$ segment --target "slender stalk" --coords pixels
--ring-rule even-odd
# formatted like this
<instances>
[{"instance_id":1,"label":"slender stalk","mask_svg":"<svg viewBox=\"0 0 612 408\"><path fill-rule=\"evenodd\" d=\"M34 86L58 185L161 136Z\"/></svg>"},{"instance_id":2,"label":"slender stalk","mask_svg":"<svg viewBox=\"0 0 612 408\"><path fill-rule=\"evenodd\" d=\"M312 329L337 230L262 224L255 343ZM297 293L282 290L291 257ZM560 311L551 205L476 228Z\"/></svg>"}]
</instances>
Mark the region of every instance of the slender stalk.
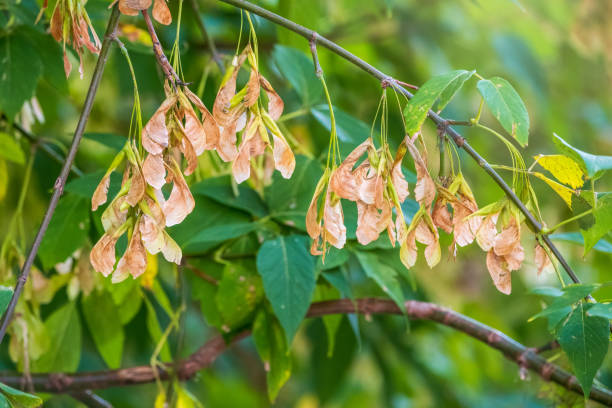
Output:
<instances>
[{"instance_id":1,"label":"slender stalk","mask_svg":"<svg viewBox=\"0 0 612 408\"><path fill-rule=\"evenodd\" d=\"M59 163L64 163L65 158L60 154L51 148L48 143L46 143L42 140L31 133L18 124L13 122L12 127L20 133L32 144L38 144L41 150L47 154L52 159ZM80 177L84 174L77 166L73 164L70 169L73 174Z\"/></svg>"},{"instance_id":2,"label":"slender stalk","mask_svg":"<svg viewBox=\"0 0 612 408\"><path fill-rule=\"evenodd\" d=\"M405 303L405 310L401 310L392 300L368 298L355 300L345 299L312 303L306 317L312 318L335 314L396 315L403 315L415 320L428 320L460 331L499 351L511 361L523 368L537 373L544 381L551 381L566 389L582 395L582 390L575 377L558 366L551 363L538 354L538 349L528 348L501 332L461 314L436 304L412 300ZM122 369L92 372L83 372L71 375L62 373L34 374L31 381L35 389L41 392L63 393L86 389L101 389L118 386L134 385L154 382L156 377L151 366L136 366ZM179 364L178 379L189 380L204 368L209 366L234 343L250 335L250 329L237 333L227 344L222 337L214 337ZM589 398L608 406L612 406L612 391L597 385L593 385ZM0 374L0 381L7 385L18 388L22 387L20 374ZM167 380L170 376L172 364L163 366L158 369L160 379Z\"/></svg>"},{"instance_id":3,"label":"slender stalk","mask_svg":"<svg viewBox=\"0 0 612 408\"><path fill-rule=\"evenodd\" d=\"M381 81L387 81L398 84L395 80L365 61L346 50L337 44L318 34L314 31L256 5L244 0L218 0L220 1L251 12L288 29L310 40L315 36L317 43L350 62L364 71ZM476 150L457 132L451 127L447 125L445 132L459 148L463 149L494 181L503 191L506 195L524 215L528 225L535 233L542 233L542 225L504 180ZM557 259L573 282L580 283L579 279L569 264L547 235L543 234L542 239ZM443 125L447 121L430 109L428 116L437 126ZM403 94L409 99L413 97L412 93L404 88L398 86L394 89ZM479 109L480 114L483 109Z\"/></svg>"},{"instance_id":4,"label":"slender stalk","mask_svg":"<svg viewBox=\"0 0 612 408\"><path fill-rule=\"evenodd\" d=\"M180 79L180 78L171 65L168 60L164 53L163 49L160 42L158 38L151 19L147 9L145 9L141 12L143 16L150 36L152 40L154 54L157 60L159 65L164 73L166 77L172 84L185 85Z\"/></svg>"},{"instance_id":5,"label":"slender stalk","mask_svg":"<svg viewBox=\"0 0 612 408\"><path fill-rule=\"evenodd\" d=\"M22 292L37 254L39 248L54 213L70 172L91 111L97 90L100 83L118 22L120 13L116 4L111 13L102 45L92 77L89 88L67 157L59 175L54 185L54 190L49 204L31 248L28 253L16 285L15 290L3 318L0 328L0 344L13 317L13 313L18 300Z\"/></svg>"},{"instance_id":6,"label":"slender stalk","mask_svg":"<svg viewBox=\"0 0 612 408\"><path fill-rule=\"evenodd\" d=\"M88 407L93 408L113 408L112 404L105 400L99 396L88 390L78 391L70 394L73 398L82 403Z\"/></svg>"},{"instance_id":7,"label":"slender stalk","mask_svg":"<svg viewBox=\"0 0 612 408\"><path fill-rule=\"evenodd\" d=\"M222 59L217 49L213 39L209 34L207 30L200 12L199 6L197 0L189 0L190 5L193 11L195 19L203 37L206 42L209 49L211 53L213 59L219 68L220 71L223 75L225 72L225 67Z\"/></svg>"},{"instance_id":8,"label":"slender stalk","mask_svg":"<svg viewBox=\"0 0 612 408\"><path fill-rule=\"evenodd\" d=\"M545 229L543 233L550 234L552 233L561 227L567 224L577 220L592 213L594 209L590 207L590 209L582 213L562 221L554 226L550 228Z\"/></svg>"}]
</instances>

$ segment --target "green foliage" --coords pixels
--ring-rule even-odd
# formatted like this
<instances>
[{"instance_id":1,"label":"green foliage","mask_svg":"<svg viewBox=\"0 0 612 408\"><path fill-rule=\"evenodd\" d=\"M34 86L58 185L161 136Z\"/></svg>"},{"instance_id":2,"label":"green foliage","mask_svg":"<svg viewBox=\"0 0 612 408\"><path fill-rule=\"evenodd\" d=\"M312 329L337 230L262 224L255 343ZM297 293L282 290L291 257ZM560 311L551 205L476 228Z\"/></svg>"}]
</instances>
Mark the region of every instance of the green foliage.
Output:
<instances>
[{"instance_id":1,"label":"green foliage","mask_svg":"<svg viewBox=\"0 0 612 408\"><path fill-rule=\"evenodd\" d=\"M109 368L115 369L120 367L122 357L125 338L120 311L115 304L110 293L105 291L94 291L88 296L82 298L82 309L85 320L95 343L102 357Z\"/></svg>"},{"instance_id":2,"label":"green foliage","mask_svg":"<svg viewBox=\"0 0 612 408\"><path fill-rule=\"evenodd\" d=\"M404 297L401 288L397 279L397 272L392 268L381 262L375 254L368 252L357 252L356 255L367 276L376 282L376 283L382 290L386 294L397 304L400 310L404 311Z\"/></svg>"},{"instance_id":3,"label":"green foliage","mask_svg":"<svg viewBox=\"0 0 612 408\"><path fill-rule=\"evenodd\" d=\"M594 220L592 225L587 229L582 229L581 232L584 239L584 243L585 255L607 234L612 230L612 194L607 194L598 199L593 211Z\"/></svg>"},{"instance_id":4,"label":"green foliage","mask_svg":"<svg viewBox=\"0 0 612 408\"><path fill-rule=\"evenodd\" d=\"M88 233L90 221L89 212L89 201L76 195L68 194L59 201L55 214L50 223L46 234L41 244L39 251L39 256L45 269L50 269L56 264L64 261L78 249L82 247L84 243Z\"/></svg>"},{"instance_id":5,"label":"green foliage","mask_svg":"<svg viewBox=\"0 0 612 408\"><path fill-rule=\"evenodd\" d=\"M263 284L266 295L285 332L288 344L290 344L309 307L315 286L315 265L314 260L308 251L309 241L307 237L299 235L291 235L289 236L282 236L272 240L268 240L263 243L257 255L257 269L263 280Z\"/></svg>"},{"instance_id":6,"label":"green foliage","mask_svg":"<svg viewBox=\"0 0 612 408\"><path fill-rule=\"evenodd\" d=\"M73 372L77 370L81 355L81 323L75 303L71 302L62 306L52 313L44 322L44 331L49 340L49 346L42 356L37 360L33 362L32 369L35 372Z\"/></svg>"},{"instance_id":7,"label":"green foliage","mask_svg":"<svg viewBox=\"0 0 612 408\"><path fill-rule=\"evenodd\" d=\"M406 123L406 132L411 135L420 130L426 118L429 111L439 99L438 110L440 111L446 106L463 85L476 71L457 70L433 77L420 87L414 96L407 104L404 110L404 115Z\"/></svg>"},{"instance_id":8,"label":"green foliage","mask_svg":"<svg viewBox=\"0 0 612 408\"><path fill-rule=\"evenodd\" d=\"M252 316L256 306L260 303L263 298L263 289L261 279L252 263L245 264L239 263L230 263L225 266L222 279L218 283L218 287L215 298L218 310L223 323L223 330L226 331L237 328L252 320Z\"/></svg>"},{"instance_id":9,"label":"green foliage","mask_svg":"<svg viewBox=\"0 0 612 408\"><path fill-rule=\"evenodd\" d=\"M347 155L356 147L363 142L366 138L370 136L370 129L365 123L339 108L334 106L333 109L336 122L336 130L340 146L340 152L343 158ZM328 132L331 131L331 124L329 107L326 103L312 107L311 112L314 117Z\"/></svg>"},{"instance_id":10,"label":"green foliage","mask_svg":"<svg viewBox=\"0 0 612 408\"><path fill-rule=\"evenodd\" d=\"M490 79L483 79L478 82L477 87L485 102L495 117L507 132L513 136L522 146L526 146L528 142L529 130L529 118L527 110L521 98L508 81L502 78L495 77Z\"/></svg>"},{"instance_id":11,"label":"green foliage","mask_svg":"<svg viewBox=\"0 0 612 408\"><path fill-rule=\"evenodd\" d=\"M598 316L592 316L587 313L589 305L579 302L559 331L557 339L570 361L576 376L585 394L589 396L594 377L602 363L608 350L608 340L610 327L609 320Z\"/></svg>"},{"instance_id":12,"label":"green foliage","mask_svg":"<svg viewBox=\"0 0 612 408\"><path fill-rule=\"evenodd\" d=\"M0 37L0 72L2 75L0 82L0 110L6 113L8 117L12 117L20 111L23 103L33 97L38 80L42 74L43 70L43 64L39 55L40 54L29 52L33 47L32 42L26 37L17 32L15 32L10 35Z\"/></svg>"},{"instance_id":13,"label":"green foliage","mask_svg":"<svg viewBox=\"0 0 612 408\"><path fill-rule=\"evenodd\" d=\"M0 286L0 315L4 315L4 313L6 310L14 293L13 288L4 286Z\"/></svg>"},{"instance_id":14,"label":"green foliage","mask_svg":"<svg viewBox=\"0 0 612 408\"><path fill-rule=\"evenodd\" d=\"M322 96L322 89L320 81L315 74L312 60L299 50L289 47L280 45L276 45L272 53L274 64L281 73L289 82L299 96L304 106L311 106L320 101Z\"/></svg>"},{"instance_id":15,"label":"green foliage","mask_svg":"<svg viewBox=\"0 0 612 408\"><path fill-rule=\"evenodd\" d=\"M21 391L8 386L4 384L0 383L0 395L8 402L5 407L20 408L34 408L38 407L42 405L42 400L40 397L30 394ZM0 404L2 403L0 400Z\"/></svg>"},{"instance_id":16,"label":"green foliage","mask_svg":"<svg viewBox=\"0 0 612 408\"><path fill-rule=\"evenodd\" d=\"M0 157L18 164L25 164L25 156L19 144L15 140L12 136L4 132L0 132Z\"/></svg>"},{"instance_id":17,"label":"green foliage","mask_svg":"<svg viewBox=\"0 0 612 408\"><path fill-rule=\"evenodd\" d=\"M553 141L559 150L573 159L578 163L589 178L597 178L601 176L603 172L612 169L612 156L593 155L578 149L572 146L559 136L557 134L553 134Z\"/></svg>"}]
</instances>

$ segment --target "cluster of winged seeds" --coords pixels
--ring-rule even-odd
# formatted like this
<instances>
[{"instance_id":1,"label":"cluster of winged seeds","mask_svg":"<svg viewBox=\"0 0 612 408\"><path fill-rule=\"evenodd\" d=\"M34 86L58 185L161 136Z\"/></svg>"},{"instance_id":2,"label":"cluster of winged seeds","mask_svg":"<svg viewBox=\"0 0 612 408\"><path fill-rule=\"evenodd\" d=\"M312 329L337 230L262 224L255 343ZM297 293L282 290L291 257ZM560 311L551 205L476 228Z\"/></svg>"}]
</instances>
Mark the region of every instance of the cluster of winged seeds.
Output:
<instances>
[{"instance_id":1,"label":"cluster of winged seeds","mask_svg":"<svg viewBox=\"0 0 612 408\"><path fill-rule=\"evenodd\" d=\"M337 168L327 169L317 186L306 217L307 230L313 241L310 252L314 255L324 255L327 243L340 249L345 245L346 237L341 198L356 202L358 211L357 230L356 236L359 243L365 245L379 238L380 233L386 230L392 245L399 244L401 261L408 269L415 265L418 257L417 242L424 245L425 260L430 267L437 265L441 259L441 253L438 228L452 235L453 240L449 250L452 258L456 255L457 246L464 247L475 241L487 253L486 264L495 285L500 292L507 294L511 293L511 272L520 268L525 256L520 240L520 227L521 219L517 210L506 200L494 203L479 210L472 191L461 173L455 175L446 187L435 182L427 170L426 150L420 151L416 146L421 134L407 135L393 157L387 145L377 150L370 138L353 150ZM408 224L404 218L401 205L409 195L409 186L402 172L402 161L407 151L412 158L416 169L417 181L414 191L415 200L419 203L419 209ZM540 271L551 263L543 247L537 244L535 250L535 263Z\"/></svg>"},{"instance_id":2,"label":"cluster of winged seeds","mask_svg":"<svg viewBox=\"0 0 612 408\"><path fill-rule=\"evenodd\" d=\"M275 122L282 113L284 103L267 80L258 72L255 54L249 45L241 54L235 57L219 91L211 113L197 96L186 87L165 86L166 98L144 127L138 141L130 140L114 160L92 196L92 211L106 202L111 173L127 159L120 191L102 214L102 222L105 232L90 252L90 260L95 269L106 276L112 274L112 282L118 282L130 275L137 277L145 271L147 263L147 252L153 255L161 252L169 262L180 263L182 256L180 248L164 229L182 222L194 209L195 202L183 175L191 175L197 167L199 157L205 150L216 150L223 161L233 161L232 168L237 183L249 178L252 158L263 155L270 145L275 168L287 179L291 176L295 167L294 155ZM250 76L247 84L236 93L237 74L247 59L250 67ZM115 249L118 239L127 233L128 243L126 251L115 266ZM166 199L161 189L167 184L172 184L171 195ZM263 89L268 99L267 110L262 105L260 95ZM241 140L237 146L238 134Z\"/></svg>"}]
</instances>

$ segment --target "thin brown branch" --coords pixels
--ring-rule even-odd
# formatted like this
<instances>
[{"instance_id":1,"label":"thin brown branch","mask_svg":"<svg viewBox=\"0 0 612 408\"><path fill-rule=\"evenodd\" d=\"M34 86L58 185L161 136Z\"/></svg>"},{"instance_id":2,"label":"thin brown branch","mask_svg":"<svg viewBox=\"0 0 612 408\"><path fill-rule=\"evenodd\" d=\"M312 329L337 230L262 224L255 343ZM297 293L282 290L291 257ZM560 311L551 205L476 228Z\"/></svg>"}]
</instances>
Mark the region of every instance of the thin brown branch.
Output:
<instances>
[{"instance_id":1,"label":"thin brown branch","mask_svg":"<svg viewBox=\"0 0 612 408\"><path fill-rule=\"evenodd\" d=\"M167 79L174 85L188 85L182 81L168 60L164 52L155 30L154 26L147 9L141 11L143 16L150 36L153 44L153 51L157 61Z\"/></svg>"},{"instance_id":2,"label":"thin brown branch","mask_svg":"<svg viewBox=\"0 0 612 408\"><path fill-rule=\"evenodd\" d=\"M461 314L436 304L418 301L406 301L405 315L412 319L432 321L462 332L499 351L523 369L527 369L539 374L543 380L553 382L568 390L582 394L582 389L574 376L537 354L534 350L523 345L501 332ZM60 373L32 375L32 384L37 391L58 393L89 389L98 389L155 382L155 374L151 366L138 366L116 370L77 373L72 375ZM354 301L347 299L313 303L306 316L311 318L334 314L350 314L355 313L367 315L384 314L402 315L402 312L393 301L370 298ZM222 337L216 337L206 343L190 356L178 365L178 379L189 380L199 371L209 366L232 344L248 336L250 331L246 330L237 334L227 345ZM608 406L612 406L612 391L599 386L593 386L589 398ZM21 376L13 373L0 374L0 381L18 389L21 385ZM169 365L158 370L161 380L169 379Z\"/></svg>"},{"instance_id":3,"label":"thin brown branch","mask_svg":"<svg viewBox=\"0 0 612 408\"><path fill-rule=\"evenodd\" d=\"M82 391L77 391L69 394L74 398L79 401L88 407L93 408L113 408L113 405L99 396L95 394L89 390Z\"/></svg>"},{"instance_id":4,"label":"thin brown branch","mask_svg":"<svg viewBox=\"0 0 612 408\"><path fill-rule=\"evenodd\" d=\"M28 253L24 264L16 284L14 292L3 318L0 330L0 344L12 319L17 302L22 292L37 254L39 248L61 196L73 163L89 117L97 91L101 79L118 22L120 13L116 4L112 10L108 23L104 39L92 77L87 95L77 125L72 142L59 176L55 181L53 194L31 248Z\"/></svg>"},{"instance_id":5,"label":"thin brown branch","mask_svg":"<svg viewBox=\"0 0 612 408\"><path fill-rule=\"evenodd\" d=\"M547 235L543 231L542 225L512 189L481 155L457 132L451 126L446 126L446 134L457 146L465 151L495 182L504 192L507 196L523 214L529 227L536 233L541 234L542 239L574 283L580 283L579 279L569 264ZM218 0L220 1L248 11L296 33L309 41L316 32L270 11L245 0ZM317 34L317 43L331 51L381 81L393 81L398 85L402 84L373 66L327 38ZM447 121L430 109L427 116L438 126L443 125ZM409 99L413 97L412 93L403 87L397 86L395 88Z\"/></svg>"},{"instance_id":6,"label":"thin brown branch","mask_svg":"<svg viewBox=\"0 0 612 408\"><path fill-rule=\"evenodd\" d=\"M211 53L213 59L219 68L220 71L223 75L225 72L225 67L222 60L221 56L218 51L216 47L215 43L213 39L209 34L207 30L200 12L199 6L197 0L190 0L190 4L193 11L194 17L196 21L201 33L204 38Z\"/></svg>"},{"instance_id":7,"label":"thin brown branch","mask_svg":"<svg viewBox=\"0 0 612 408\"><path fill-rule=\"evenodd\" d=\"M200 278L216 286L218 285L218 280L213 277L189 263L185 263L185 267L190 270Z\"/></svg>"}]
</instances>

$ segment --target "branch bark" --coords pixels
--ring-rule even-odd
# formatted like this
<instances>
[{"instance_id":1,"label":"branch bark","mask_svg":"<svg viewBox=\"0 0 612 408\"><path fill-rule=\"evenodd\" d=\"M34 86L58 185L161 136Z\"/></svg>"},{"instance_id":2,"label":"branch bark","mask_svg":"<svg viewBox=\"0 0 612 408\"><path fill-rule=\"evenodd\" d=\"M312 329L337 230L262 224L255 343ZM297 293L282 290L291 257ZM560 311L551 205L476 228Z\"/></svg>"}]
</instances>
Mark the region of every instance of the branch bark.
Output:
<instances>
[{"instance_id":1,"label":"branch bark","mask_svg":"<svg viewBox=\"0 0 612 408\"><path fill-rule=\"evenodd\" d=\"M406 301L404 314L415 320L429 320L462 332L497 350L520 367L537 373L542 379L556 383L562 387L582 395L582 390L575 377L558 366L550 363L533 349L525 346L501 332L461 314L436 304L418 301ZM151 366L137 366L116 370L77 373L72 375L60 373L32 375L32 384L35 390L42 392L60 393L149 383L155 381L155 375ZM307 317L311 318L334 314L350 314L355 313L368 315L379 314L392 314L401 315L402 311L390 300L368 298L354 301L347 299L318 302L311 305ZM222 337L216 337L209 341L178 365L177 377L182 380L189 380L199 371L209 366L232 344L250 335L250 330L239 332L227 345ZM593 386L589 398L608 406L612 406L612 391L598 386ZM0 373L0 382L16 388L22 387L22 376L12 373ZM158 370L160 378L164 380L170 378L170 366Z\"/></svg>"},{"instance_id":2,"label":"branch bark","mask_svg":"<svg viewBox=\"0 0 612 408\"><path fill-rule=\"evenodd\" d=\"M495 182L524 215L529 226L535 233L541 234L544 242L549 248L574 283L580 283L579 279L569 264L547 235L543 233L543 227L537 219L503 179L479 153L471 147L467 141L449 125L446 120L430 109L427 116L439 127L443 127L446 133L458 147L464 150ZM309 29L263 8L244 0L218 0L220 1L248 11L258 15L274 23L292 31L308 40L316 36L317 43L350 62L381 81L388 81L400 85L404 85L389 76L337 44ZM413 97L412 93L403 87L397 86L395 88L409 98Z\"/></svg>"},{"instance_id":3,"label":"branch bark","mask_svg":"<svg viewBox=\"0 0 612 408\"><path fill-rule=\"evenodd\" d=\"M28 253L15 287L15 290L3 318L0 328L0 344L13 317L15 307L27 280L39 248L61 196L73 163L88 120L98 87L101 79L118 22L120 13L116 4L112 10L108 23L104 39L92 77L87 95L77 125L71 145L60 173L54 185L54 190L51 199L31 248Z\"/></svg>"}]
</instances>

